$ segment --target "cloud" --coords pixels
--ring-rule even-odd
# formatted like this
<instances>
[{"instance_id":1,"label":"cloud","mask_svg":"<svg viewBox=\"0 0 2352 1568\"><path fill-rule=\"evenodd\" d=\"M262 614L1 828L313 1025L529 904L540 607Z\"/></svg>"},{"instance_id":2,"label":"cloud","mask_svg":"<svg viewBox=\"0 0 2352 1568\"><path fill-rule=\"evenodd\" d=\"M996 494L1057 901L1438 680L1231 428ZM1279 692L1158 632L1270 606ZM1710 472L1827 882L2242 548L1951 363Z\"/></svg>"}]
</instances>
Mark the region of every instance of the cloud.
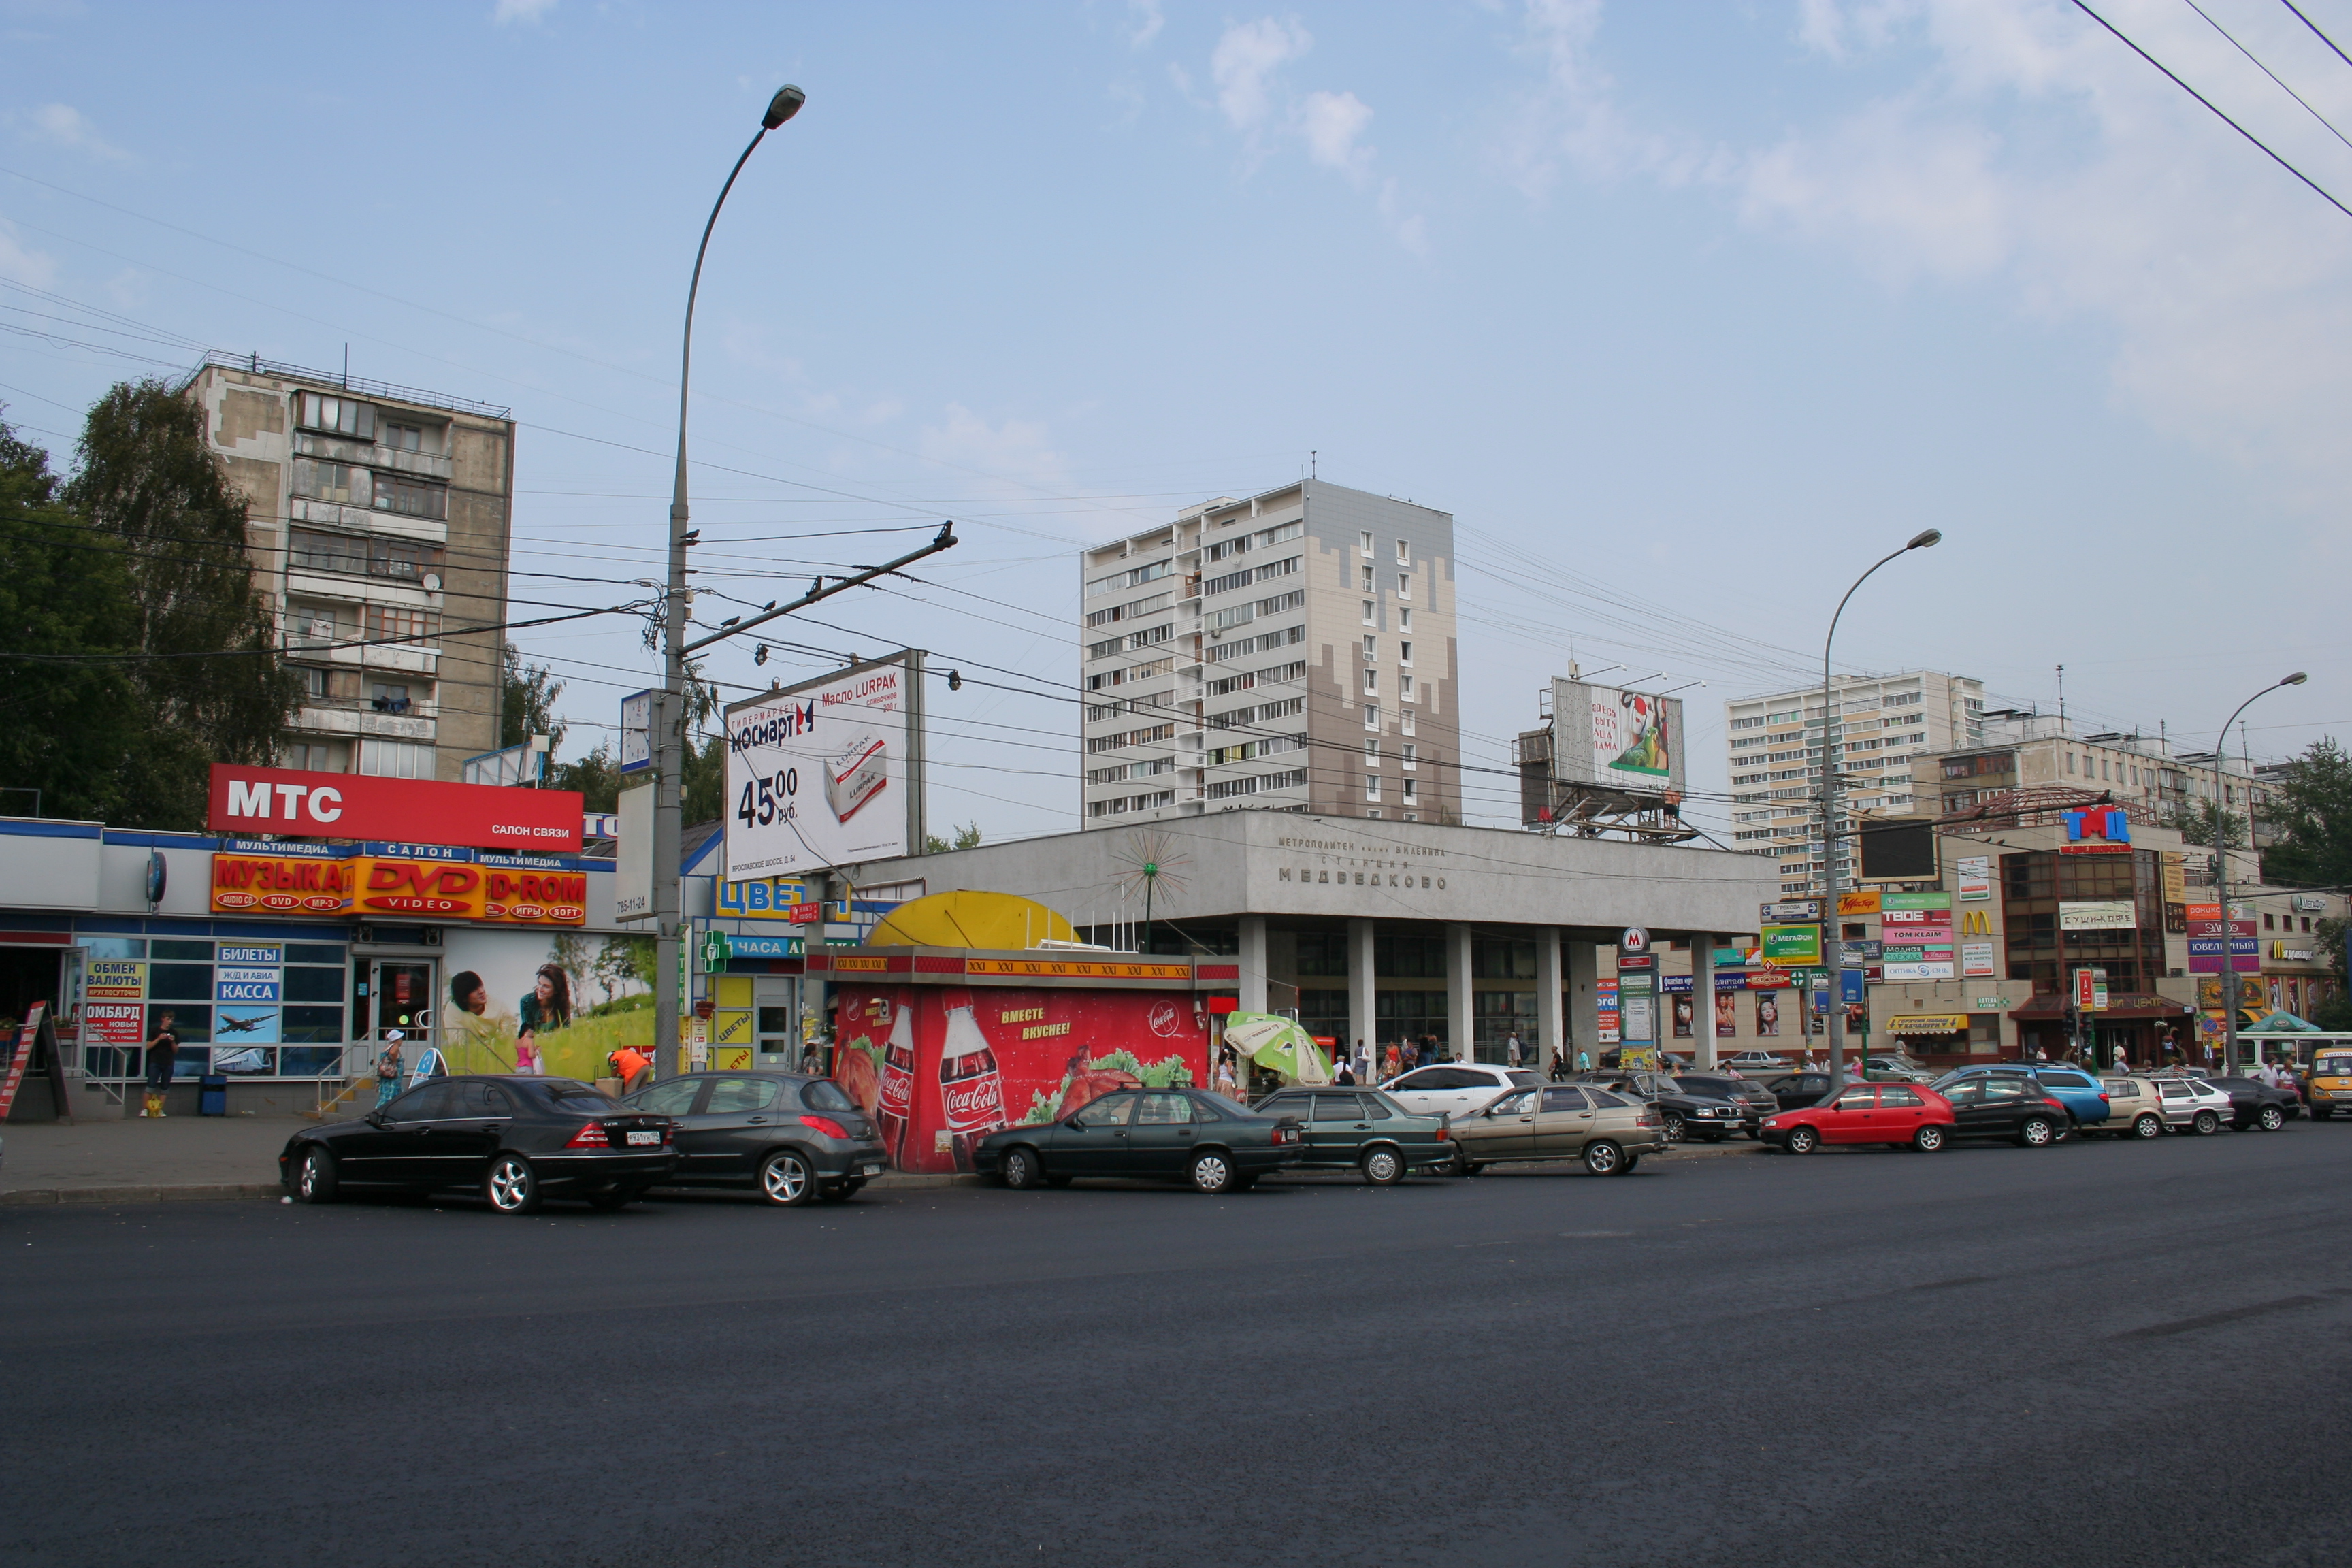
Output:
<instances>
[{"instance_id":1,"label":"cloud","mask_svg":"<svg viewBox=\"0 0 2352 1568\"><path fill-rule=\"evenodd\" d=\"M1311 162L1341 171L1360 184L1367 175L1373 150L1358 145L1359 139L1373 117L1373 110L1350 92L1335 93L1320 90L1308 93L1296 110L1296 121L1306 142Z\"/></svg>"},{"instance_id":2,"label":"cloud","mask_svg":"<svg viewBox=\"0 0 2352 1568\"><path fill-rule=\"evenodd\" d=\"M1689 139L1633 128L1616 104L1614 78L1598 64L1595 41L1602 14L1601 0L1526 0L1518 53L1540 64L1542 81L1509 105L1494 148L1507 178L1531 198L1541 199L1555 183L1563 163L1589 178L1606 181L1643 174L1678 184L1691 179L1703 164L1703 153Z\"/></svg>"},{"instance_id":3,"label":"cloud","mask_svg":"<svg viewBox=\"0 0 2352 1568\"><path fill-rule=\"evenodd\" d=\"M494 24L502 26L519 23L536 23L543 19L548 13L554 9L560 0L496 0L492 15Z\"/></svg>"},{"instance_id":4,"label":"cloud","mask_svg":"<svg viewBox=\"0 0 2352 1568\"><path fill-rule=\"evenodd\" d=\"M1312 40L1304 28L1265 18L1255 21L1229 26L1213 49L1211 63L1219 108L1236 130L1253 132L1267 119L1270 108L1269 79L1285 62L1301 57L1311 47Z\"/></svg>"},{"instance_id":5,"label":"cloud","mask_svg":"<svg viewBox=\"0 0 2352 1568\"><path fill-rule=\"evenodd\" d=\"M1066 457L1053 448L1044 424L1008 418L995 427L960 404L950 404L946 409L944 425L923 426L918 445L920 455L930 461L971 470L1003 480L1051 486L1067 484L1069 476Z\"/></svg>"},{"instance_id":6,"label":"cloud","mask_svg":"<svg viewBox=\"0 0 2352 1568\"><path fill-rule=\"evenodd\" d=\"M1149 47L1164 27L1164 19L1160 0L1129 0L1129 20L1128 40L1130 49L1139 51Z\"/></svg>"},{"instance_id":7,"label":"cloud","mask_svg":"<svg viewBox=\"0 0 2352 1568\"><path fill-rule=\"evenodd\" d=\"M26 111L19 117L37 139L108 161L128 162L131 154L102 139L80 110L63 103L49 103Z\"/></svg>"},{"instance_id":8,"label":"cloud","mask_svg":"<svg viewBox=\"0 0 2352 1568\"><path fill-rule=\"evenodd\" d=\"M1857 0L1850 5L1844 0L1800 0L1799 39L1809 50L1837 61L1885 47L1894 37L1898 24L1914 16L1919 8L1916 0Z\"/></svg>"},{"instance_id":9,"label":"cloud","mask_svg":"<svg viewBox=\"0 0 2352 1568\"><path fill-rule=\"evenodd\" d=\"M41 289L51 288L58 278L58 262L54 257L27 247L19 241L11 226L0 219L0 278Z\"/></svg>"},{"instance_id":10,"label":"cloud","mask_svg":"<svg viewBox=\"0 0 2352 1568\"><path fill-rule=\"evenodd\" d=\"M1425 221L1420 214L1406 215L1402 210L1402 201L1398 181L1392 177L1383 181L1377 204L1378 209L1383 220L1405 249L1417 257L1425 257L1428 253Z\"/></svg>"}]
</instances>

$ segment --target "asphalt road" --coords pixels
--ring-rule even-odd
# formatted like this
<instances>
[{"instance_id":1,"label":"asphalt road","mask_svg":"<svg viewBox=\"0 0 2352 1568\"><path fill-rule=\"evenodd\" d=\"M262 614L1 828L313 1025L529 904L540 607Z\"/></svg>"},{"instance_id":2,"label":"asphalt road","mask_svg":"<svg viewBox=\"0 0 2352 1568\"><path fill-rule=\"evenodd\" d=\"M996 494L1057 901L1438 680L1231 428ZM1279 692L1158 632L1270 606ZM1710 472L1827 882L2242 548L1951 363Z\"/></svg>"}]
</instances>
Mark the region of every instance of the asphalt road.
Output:
<instances>
[{"instance_id":1,"label":"asphalt road","mask_svg":"<svg viewBox=\"0 0 2352 1568\"><path fill-rule=\"evenodd\" d=\"M2346 1425L2352 1378L2352 1126L2296 1123L2279 1136L1652 1162L1622 1180L1548 1172L1402 1185L1288 1184L1219 1200L1148 1188L912 1191L793 1213L702 1201L508 1219L461 1204L209 1205L0 1210L0 1557L17 1568L136 1563L856 1564L1801 1563L2323 1564L2352 1560Z\"/></svg>"}]
</instances>

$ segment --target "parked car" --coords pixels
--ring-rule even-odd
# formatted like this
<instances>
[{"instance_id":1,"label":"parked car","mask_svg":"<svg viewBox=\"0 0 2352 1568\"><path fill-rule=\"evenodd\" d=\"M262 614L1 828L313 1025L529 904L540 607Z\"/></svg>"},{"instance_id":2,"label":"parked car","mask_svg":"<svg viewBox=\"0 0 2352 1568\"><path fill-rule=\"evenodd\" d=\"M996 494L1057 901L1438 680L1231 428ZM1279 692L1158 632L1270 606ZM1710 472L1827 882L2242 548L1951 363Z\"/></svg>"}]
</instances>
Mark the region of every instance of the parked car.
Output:
<instances>
[{"instance_id":1,"label":"parked car","mask_svg":"<svg viewBox=\"0 0 2352 1568\"><path fill-rule=\"evenodd\" d=\"M2154 1083L2132 1076L2109 1076L2100 1080L2109 1100L2110 1116L2103 1130L2114 1136L2150 1139L2162 1135L2176 1115L2184 1125L2194 1110L2194 1103L2183 1098L2166 1102Z\"/></svg>"},{"instance_id":2,"label":"parked car","mask_svg":"<svg viewBox=\"0 0 2352 1568\"><path fill-rule=\"evenodd\" d=\"M1499 1162L1581 1157L1588 1171L1596 1175L1622 1175L1633 1171L1643 1154L1664 1146L1664 1118L1657 1109L1591 1084L1515 1089L1481 1110L1454 1122L1453 1134L1461 1150L1465 1175Z\"/></svg>"},{"instance_id":3,"label":"parked car","mask_svg":"<svg viewBox=\"0 0 2352 1568\"><path fill-rule=\"evenodd\" d=\"M1759 1133L1762 1142L1797 1153L1809 1153L1822 1144L1879 1144L1933 1152L1941 1149L1954 1130L1954 1109L1936 1091L1911 1084L1848 1084L1832 1100L1804 1108L1779 1112L1764 1120Z\"/></svg>"},{"instance_id":4,"label":"parked car","mask_svg":"<svg viewBox=\"0 0 2352 1568\"><path fill-rule=\"evenodd\" d=\"M2018 1073L1979 1073L1949 1079L1925 1092L1937 1094L1948 1104L1954 1120L1949 1136L1956 1138L2006 1138L2027 1147L2047 1147L2066 1138L2074 1126L2071 1110L2061 1099L2040 1089L2030 1075Z\"/></svg>"},{"instance_id":5,"label":"parked car","mask_svg":"<svg viewBox=\"0 0 2352 1568\"><path fill-rule=\"evenodd\" d=\"M1537 1086L1541 1080L1536 1072L1474 1063L1459 1062L1427 1066L1403 1073L1378 1087L1403 1109L1417 1114L1449 1114L1456 1117L1483 1107L1510 1089Z\"/></svg>"},{"instance_id":6,"label":"parked car","mask_svg":"<svg viewBox=\"0 0 2352 1568\"><path fill-rule=\"evenodd\" d=\"M1264 1115L1208 1090L1173 1089L1113 1090L1058 1121L1025 1124L992 1131L973 1146L973 1163L981 1173L999 1175L1008 1188L1066 1187L1076 1177L1124 1177L1183 1182L1208 1194L1246 1190L1268 1172L1298 1166L1306 1155L1301 1121L1290 1114Z\"/></svg>"},{"instance_id":7,"label":"parked car","mask_svg":"<svg viewBox=\"0 0 2352 1568\"><path fill-rule=\"evenodd\" d=\"M1638 1070L1620 1073L1595 1072L1577 1075L1570 1081L1594 1085L1612 1092L1654 1104L1659 1110L1666 1142L1676 1142L1687 1136L1711 1142L1722 1141L1745 1124L1749 1114L1744 1101L1685 1090L1675 1078L1661 1072Z\"/></svg>"},{"instance_id":8,"label":"parked car","mask_svg":"<svg viewBox=\"0 0 2352 1568\"><path fill-rule=\"evenodd\" d=\"M2352 1114L2352 1052L2336 1047L2316 1049L2303 1080L2308 1098L2309 1115L2315 1120L2330 1120L2339 1109Z\"/></svg>"},{"instance_id":9,"label":"parked car","mask_svg":"<svg viewBox=\"0 0 2352 1568\"><path fill-rule=\"evenodd\" d=\"M1358 1170L1373 1184L1392 1184L1413 1169L1453 1171L1461 1158L1451 1135L1447 1116L1412 1113L1380 1090L1328 1089L1287 1089L1265 1098L1254 1108L1258 1116L1291 1116L1303 1124L1305 1152L1297 1169Z\"/></svg>"},{"instance_id":10,"label":"parked car","mask_svg":"<svg viewBox=\"0 0 2352 1568\"><path fill-rule=\"evenodd\" d=\"M2045 1098L2055 1099L2065 1107L2074 1126L2101 1129L2112 1112L2098 1079L2086 1069L2059 1063L2034 1062L1969 1065L1948 1072L1929 1086L1942 1091L1947 1086L1978 1076L2012 1076L2023 1078Z\"/></svg>"},{"instance_id":11,"label":"parked car","mask_svg":"<svg viewBox=\"0 0 2352 1568\"><path fill-rule=\"evenodd\" d=\"M655 1083L622 1099L623 1107L669 1116L677 1123L677 1168L662 1184L683 1187L750 1188L769 1203L783 1206L845 1200L884 1170L887 1156L876 1126L839 1086L827 1079L772 1071L709 1071L690 1073Z\"/></svg>"},{"instance_id":12,"label":"parked car","mask_svg":"<svg viewBox=\"0 0 2352 1568\"><path fill-rule=\"evenodd\" d=\"M622 1107L593 1086L567 1079L519 1076L439 1077L419 1085L359 1120L302 1128L290 1138L278 1156L281 1183L294 1199L312 1205L334 1201L343 1191L478 1192L500 1214L528 1214L548 1195L582 1197L599 1209L618 1209L672 1174L678 1162L672 1119Z\"/></svg>"},{"instance_id":13,"label":"parked car","mask_svg":"<svg viewBox=\"0 0 2352 1568\"><path fill-rule=\"evenodd\" d=\"M1675 1082L1685 1094L1725 1100L1742 1109L1745 1114L1738 1121L1738 1131L1753 1139L1757 1135L1762 1118L1780 1109L1776 1097L1759 1080L1685 1073L1675 1075Z\"/></svg>"},{"instance_id":14,"label":"parked car","mask_svg":"<svg viewBox=\"0 0 2352 1568\"><path fill-rule=\"evenodd\" d=\"M1764 1087L1782 1110L1798 1110L1816 1105L1830 1093L1831 1080L1827 1072L1803 1071L1767 1080Z\"/></svg>"},{"instance_id":15,"label":"parked car","mask_svg":"<svg viewBox=\"0 0 2352 1568\"><path fill-rule=\"evenodd\" d=\"M2234 1112L2227 1092L2202 1079L2187 1074L2165 1073L2148 1075L2146 1080L2153 1084L2167 1110L2166 1121L2168 1130L2211 1136L2229 1121Z\"/></svg>"},{"instance_id":16,"label":"parked car","mask_svg":"<svg viewBox=\"0 0 2352 1568\"><path fill-rule=\"evenodd\" d=\"M1735 1068L1744 1073L1759 1072L1769 1074L1786 1073L1790 1065L1790 1059L1773 1053L1759 1050L1746 1050L1718 1059L1718 1067Z\"/></svg>"},{"instance_id":17,"label":"parked car","mask_svg":"<svg viewBox=\"0 0 2352 1568\"><path fill-rule=\"evenodd\" d=\"M2291 1090L2279 1089L2253 1079L2240 1077L2213 1077L2204 1080L2227 1094L2231 1107L2227 1124L2239 1131L2259 1128L2266 1131L2281 1131L2286 1121L2301 1113L2302 1100Z\"/></svg>"}]
</instances>

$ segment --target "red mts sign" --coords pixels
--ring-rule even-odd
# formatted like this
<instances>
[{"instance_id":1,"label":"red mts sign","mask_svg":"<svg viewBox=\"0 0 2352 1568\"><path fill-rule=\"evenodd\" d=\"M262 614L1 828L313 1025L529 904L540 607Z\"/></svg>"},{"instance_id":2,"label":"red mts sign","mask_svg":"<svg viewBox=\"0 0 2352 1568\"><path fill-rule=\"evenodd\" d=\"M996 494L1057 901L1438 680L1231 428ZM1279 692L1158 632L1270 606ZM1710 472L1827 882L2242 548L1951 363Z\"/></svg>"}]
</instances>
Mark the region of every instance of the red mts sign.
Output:
<instances>
[{"instance_id":1,"label":"red mts sign","mask_svg":"<svg viewBox=\"0 0 2352 1568\"><path fill-rule=\"evenodd\" d=\"M882 1127L887 1155L898 1169L921 1172L971 1171L972 1144L1001 1127L1055 1122L1114 1088L1206 1085L1209 1026L1206 1001L1188 992L863 984L845 979L837 984L835 1079Z\"/></svg>"},{"instance_id":2,"label":"red mts sign","mask_svg":"<svg viewBox=\"0 0 2352 1568\"><path fill-rule=\"evenodd\" d=\"M211 769L206 827L215 832L401 841L512 850L575 851L581 847L583 796L577 792L504 787L215 763Z\"/></svg>"}]
</instances>

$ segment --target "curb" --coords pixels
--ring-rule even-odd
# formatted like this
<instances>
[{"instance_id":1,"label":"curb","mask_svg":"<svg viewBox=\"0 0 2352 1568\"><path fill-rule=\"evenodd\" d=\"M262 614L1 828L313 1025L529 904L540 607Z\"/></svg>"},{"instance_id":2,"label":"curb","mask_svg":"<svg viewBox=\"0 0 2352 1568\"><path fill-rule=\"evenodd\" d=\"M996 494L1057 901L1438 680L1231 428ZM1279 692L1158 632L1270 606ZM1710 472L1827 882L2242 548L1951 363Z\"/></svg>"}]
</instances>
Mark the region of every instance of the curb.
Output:
<instances>
[{"instance_id":1,"label":"curb","mask_svg":"<svg viewBox=\"0 0 2352 1568\"><path fill-rule=\"evenodd\" d=\"M184 1201L239 1201L273 1200L284 1194L284 1189L278 1183L108 1186L87 1188L26 1188L0 1191L0 1206L118 1204L143 1204Z\"/></svg>"}]
</instances>

